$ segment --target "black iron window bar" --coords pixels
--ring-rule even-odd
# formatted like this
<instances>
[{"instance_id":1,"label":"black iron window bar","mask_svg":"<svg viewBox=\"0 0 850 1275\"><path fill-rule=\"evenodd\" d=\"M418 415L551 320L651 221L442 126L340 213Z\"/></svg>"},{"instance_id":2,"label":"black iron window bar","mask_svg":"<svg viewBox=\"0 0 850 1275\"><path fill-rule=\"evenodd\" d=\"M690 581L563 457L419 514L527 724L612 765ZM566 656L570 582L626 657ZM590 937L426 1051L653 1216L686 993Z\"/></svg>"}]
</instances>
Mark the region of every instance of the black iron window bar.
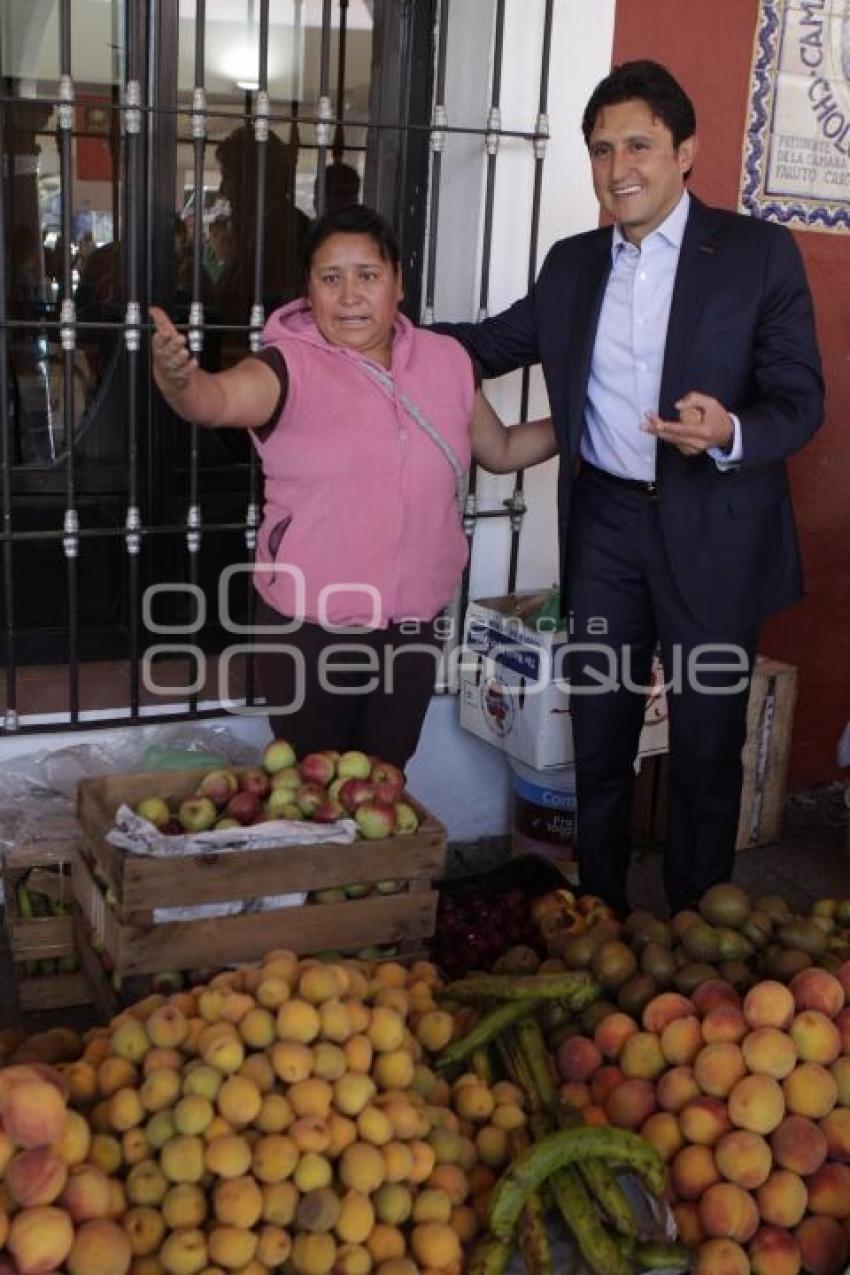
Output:
<instances>
[{"instance_id":1,"label":"black iron window bar","mask_svg":"<svg viewBox=\"0 0 850 1275\"><path fill-rule=\"evenodd\" d=\"M185 525L145 525L140 502L138 398L141 372L148 372L142 336L152 328L143 316L142 280L139 268L141 241L139 192L143 190L143 124L155 114L185 114L184 106L154 106L144 101L142 35L136 24L128 22L126 72L120 100L111 104L122 120L125 207L124 224L127 299L124 321L78 321L72 290L72 140L76 91L71 72L71 0L60 0L60 76L57 96L27 98L56 107L60 170L60 222L63 248L61 304L58 321L11 319L8 313L5 256L0 252L0 498L6 652L4 734L57 730L131 721L177 721L218 714L220 706L202 707L196 691L174 693L189 703L186 711L142 712L140 698L141 628L137 603L140 592L139 558L143 537L185 532L190 584L197 588L203 534L242 530L248 555L254 552L259 518L257 465L251 458L245 518L242 522L204 522L200 503L198 425L190 425L189 497ZM114 331L123 333L127 369L128 499L124 527L84 528L79 522L73 426L66 430L65 507L61 528L20 532L13 527L8 379L8 333L18 329L58 330L62 352L63 403L66 422L74 422L74 359L78 332ZM252 126L257 150L257 210L253 302L247 324L206 324L201 293L201 235L193 236L192 294L187 331L189 347L197 356L203 349L206 332L245 332L250 350L257 350L265 318L262 298L266 145L272 124L313 124L317 155L316 210L322 214L325 196L325 163L328 147L340 154L344 121L345 23L348 0L339 0L339 64L336 113L329 94L332 0L323 0L318 101L314 115L272 110L268 90L269 0L260 0L258 85L250 111L236 112L209 106L205 89L206 0L196 0L194 78L190 116L194 156L193 207L201 207L207 122L211 118L242 120ZM478 319L487 317L496 165L501 138L526 140L534 147L534 171L528 263L529 287L536 274L543 165L549 134L547 99L554 0L545 0L538 112L533 131L502 128L500 103L506 0L497 1L490 111L484 128L450 124L445 103L449 0L439 0L435 99L430 124L367 121L365 128L430 134L431 172L424 322L434 321L441 163L448 133L482 137L487 167ZM66 562L68 703L68 719L34 726L19 718L17 707L17 653L13 582L15 543L60 540ZM130 588L129 628L130 704L127 712L85 721L79 704L78 599L80 542L120 536L124 539ZM483 519L509 517L511 530L508 591L515 589L519 538L526 507L522 472L517 474L513 493L500 509L480 509L473 466L462 524L471 544L476 524ZM522 374L520 420L528 419L529 371ZM460 590L460 614L464 613L470 584L468 566ZM246 703L254 703L252 660L247 663ZM18 105L19 97L0 93L1 107ZM4 205L0 199L0 242L5 242ZM5 111L0 109L0 153L4 142Z\"/></svg>"}]
</instances>

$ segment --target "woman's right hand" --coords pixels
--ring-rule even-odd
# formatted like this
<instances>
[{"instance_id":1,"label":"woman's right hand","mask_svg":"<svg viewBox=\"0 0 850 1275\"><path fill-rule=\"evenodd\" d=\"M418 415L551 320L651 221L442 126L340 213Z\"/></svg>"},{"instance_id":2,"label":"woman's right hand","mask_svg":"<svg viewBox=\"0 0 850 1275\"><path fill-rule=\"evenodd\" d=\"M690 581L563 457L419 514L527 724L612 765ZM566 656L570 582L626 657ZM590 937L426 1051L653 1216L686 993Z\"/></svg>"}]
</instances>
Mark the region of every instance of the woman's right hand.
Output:
<instances>
[{"instance_id":1,"label":"woman's right hand","mask_svg":"<svg viewBox=\"0 0 850 1275\"><path fill-rule=\"evenodd\" d=\"M190 353L185 336L179 333L164 310L152 306L148 311L156 329L151 342L154 380L166 398L177 397L186 390L198 365L197 359Z\"/></svg>"}]
</instances>

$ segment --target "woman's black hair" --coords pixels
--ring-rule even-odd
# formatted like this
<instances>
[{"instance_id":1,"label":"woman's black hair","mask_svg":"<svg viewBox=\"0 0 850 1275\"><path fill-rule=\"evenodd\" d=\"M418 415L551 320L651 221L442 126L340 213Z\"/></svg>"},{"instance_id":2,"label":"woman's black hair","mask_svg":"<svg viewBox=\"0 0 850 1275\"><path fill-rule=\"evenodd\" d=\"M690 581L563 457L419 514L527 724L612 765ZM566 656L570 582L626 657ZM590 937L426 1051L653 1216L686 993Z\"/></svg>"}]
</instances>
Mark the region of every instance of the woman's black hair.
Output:
<instances>
[{"instance_id":1,"label":"woman's black hair","mask_svg":"<svg viewBox=\"0 0 850 1275\"><path fill-rule=\"evenodd\" d=\"M387 221L377 212L363 205L355 204L347 207L327 212L312 224L307 235L304 252L305 262L305 273L309 275L313 259L321 244L335 234L354 234L365 235L373 240L382 259L390 263L395 271L400 268L400 253L395 233Z\"/></svg>"},{"instance_id":2,"label":"woman's black hair","mask_svg":"<svg viewBox=\"0 0 850 1275\"><path fill-rule=\"evenodd\" d=\"M598 115L604 107L636 99L645 102L653 114L663 122L672 134L673 142L676 147L696 132L696 117L692 102L676 80L664 66L651 60L638 60L624 63L616 67L597 85L587 103L582 120L582 130L585 142L588 143Z\"/></svg>"}]
</instances>

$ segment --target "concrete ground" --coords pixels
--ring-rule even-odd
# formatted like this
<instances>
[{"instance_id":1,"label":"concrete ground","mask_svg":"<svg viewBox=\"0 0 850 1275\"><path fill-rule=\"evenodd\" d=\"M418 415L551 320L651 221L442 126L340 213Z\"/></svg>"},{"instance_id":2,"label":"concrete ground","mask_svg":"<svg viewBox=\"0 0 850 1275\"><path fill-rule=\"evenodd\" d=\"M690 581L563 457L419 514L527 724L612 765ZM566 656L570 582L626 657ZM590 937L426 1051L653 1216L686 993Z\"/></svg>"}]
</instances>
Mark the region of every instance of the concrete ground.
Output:
<instances>
[{"instance_id":1,"label":"concrete ground","mask_svg":"<svg viewBox=\"0 0 850 1275\"><path fill-rule=\"evenodd\" d=\"M836 783L787 798L782 838L775 844L747 850L738 856L734 880L754 895L773 893L783 896L794 910L805 910L814 900L824 897L850 897L850 811L845 803L845 785ZM12 971L4 930L0 939L0 1027L21 1024L30 1032L61 1024L85 1028L97 1021L93 1006L21 1016L15 998ZM662 916L666 914L660 871L660 847L647 842L636 847L630 880L630 899L633 907L647 908ZM473 872L506 860L510 851L506 839L450 847L450 873Z\"/></svg>"}]
</instances>

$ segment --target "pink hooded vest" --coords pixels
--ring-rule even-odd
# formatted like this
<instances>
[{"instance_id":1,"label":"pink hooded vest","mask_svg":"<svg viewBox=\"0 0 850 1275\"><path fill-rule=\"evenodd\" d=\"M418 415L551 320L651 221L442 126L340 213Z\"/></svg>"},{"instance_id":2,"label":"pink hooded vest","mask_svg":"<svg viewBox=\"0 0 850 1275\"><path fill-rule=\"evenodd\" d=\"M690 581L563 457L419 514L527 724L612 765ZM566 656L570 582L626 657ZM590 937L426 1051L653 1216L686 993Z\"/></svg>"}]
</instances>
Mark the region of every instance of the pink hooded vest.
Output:
<instances>
[{"instance_id":1,"label":"pink hooded vest","mask_svg":"<svg viewBox=\"0 0 850 1275\"><path fill-rule=\"evenodd\" d=\"M469 552L459 517L456 476L448 459L399 401L404 396L450 446L465 471L470 461L469 426L475 389L470 358L453 339L414 327L403 315L396 318L388 392L379 385L355 353L324 340L303 298L272 313L264 329L262 345L280 350L288 370L288 393L281 415L265 441L252 434L263 467L265 501L255 560L255 587L268 604L281 614L320 623L380 627L407 618L430 620L450 601Z\"/></svg>"}]
</instances>

